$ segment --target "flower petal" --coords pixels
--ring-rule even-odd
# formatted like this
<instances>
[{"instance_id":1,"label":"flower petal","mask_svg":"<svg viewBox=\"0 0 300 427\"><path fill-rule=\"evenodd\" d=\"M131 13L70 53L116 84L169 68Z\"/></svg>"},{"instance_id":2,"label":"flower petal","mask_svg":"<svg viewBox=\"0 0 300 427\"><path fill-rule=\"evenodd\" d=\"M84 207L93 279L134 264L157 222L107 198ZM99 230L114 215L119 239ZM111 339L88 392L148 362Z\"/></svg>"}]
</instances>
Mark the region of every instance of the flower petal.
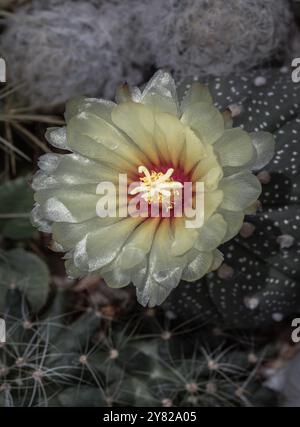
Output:
<instances>
[{"instance_id":1,"label":"flower petal","mask_svg":"<svg viewBox=\"0 0 300 427\"><path fill-rule=\"evenodd\" d=\"M85 221L81 223L71 223L59 222L53 223L52 227L53 235L53 239L63 246L66 250L70 250L76 246L88 233L93 233L101 228L106 227L115 223L121 220L120 218L113 218L109 217L103 218L96 217L89 220Z\"/></svg>"},{"instance_id":2,"label":"flower petal","mask_svg":"<svg viewBox=\"0 0 300 427\"><path fill-rule=\"evenodd\" d=\"M111 124L111 110L117 105L113 102L102 99L82 97L75 97L67 102L66 105L65 115L65 119L67 123L74 117L83 112L89 112L105 120Z\"/></svg>"},{"instance_id":3,"label":"flower petal","mask_svg":"<svg viewBox=\"0 0 300 427\"><path fill-rule=\"evenodd\" d=\"M185 144L184 151L181 157L181 166L187 175L197 163L206 156L206 151L204 145L194 132L187 126L185 129Z\"/></svg>"},{"instance_id":4,"label":"flower petal","mask_svg":"<svg viewBox=\"0 0 300 427\"><path fill-rule=\"evenodd\" d=\"M219 209L219 211L223 218L226 222L227 224L227 228L226 233L223 239L222 243L224 243L231 239L238 233L242 226L244 218L245 215L243 211L232 211L223 209Z\"/></svg>"},{"instance_id":5,"label":"flower petal","mask_svg":"<svg viewBox=\"0 0 300 427\"><path fill-rule=\"evenodd\" d=\"M113 263L113 267L124 269L130 269L141 263L145 258L150 251L155 233L160 221L159 218L151 218L143 222L135 229L130 237L123 247L120 253L117 258ZM107 271L105 267L103 271ZM107 268L113 268L108 266Z\"/></svg>"},{"instance_id":6,"label":"flower petal","mask_svg":"<svg viewBox=\"0 0 300 427\"><path fill-rule=\"evenodd\" d=\"M272 134L267 132L257 132L255 133L251 133L252 141L257 153L257 157L255 163L251 165L251 169L256 171L262 168L271 161L274 155L275 149L275 142L274 138Z\"/></svg>"},{"instance_id":7,"label":"flower petal","mask_svg":"<svg viewBox=\"0 0 300 427\"><path fill-rule=\"evenodd\" d=\"M220 182L220 188L224 194L224 198L221 207L228 210L235 211L239 211L243 210L252 203L258 198L261 192L261 185L257 178L253 175L246 171L244 171L225 178Z\"/></svg>"},{"instance_id":8,"label":"flower petal","mask_svg":"<svg viewBox=\"0 0 300 427\"><path fill-rule=\"evenodd\" d=\"M127 286L131 283L131 274L130 270L124 270L121 268L116 268L114 269L109 271L102 274L102 276L108 286L112 288L121 288Z\"/></svg>"},{"instance_id":9,"label":"flower petal","mask_svg":"<svg viewBox=\"0 0 300 427\"><path fill-rule=\"evenodd\" d=\"M181 154L184 147L185 139L185 128L177 117L164 113L155 114L155 141L160 157L168 163L172 164L173 167L177 167L181 158Z\"/></svg>"},{"instance_id":10,"label":"flower petal","mask_svg":"<svg viewBox=\"0 0 300 427\"><path fill-rule=\"evenodd\" d=\"M136 168L136 165L144 162L146 158L141 151L133 143L128 141L125 137L115 126L110 124L103 119L93 114L84 112L71 119L68 125L67 132L68 143L71 148L82 153L103 161L115 163L118 161L122 164L129 165L130 168ZM82 151L85 149L86 139L93 149L89 155L89 151Z\"/></svg>"},{"instance_id":11,"label":"flower petal","mask_svg":"<svg viewBox=\"0 0 300 427\"><path fill-rule=\"evenodd\" d=\"M45 136L46 140L53 146L60 149L64 150L68 150L67 140L66 127L49 127L46 131Z\"/></svg>"},{"instance_id":12,"label":"flower petal","mask_svg":"<svg viewBox=\"0 0 300 427\"><path fill-rule=\"evenodd\" d=\"M189 126L199 134L200 139L205 143L213 143L221 137L224 131L224 120L222 115L213 105L208 103L200 102L189 106L184 113L181 119L182 123Z\"/></svg>"},{"instance_id":13,"label":"flower petal","mask_svg":"<svg viewBox=\"0 0 300 427\"><path fill-rule=\"evenodd\" d=\"M194 246L197 250L202 251L208 252L213 250L219 246L222 242L226 233L227 229L227 223L220 214L215 214L211 216L199 230L199 234L198 238L195 243Z\"/></svg>"},{"instance_id":14,"label":"flower petal","mask_svg":"<svg viewBox=\"0 0 300 427\"><path fill-rule=\"evenodd\" d=\"M202 253L198 253L196 257L191 261L183 271L182 275L182 279L186 281L191 282L198 280L206 274L212 264L213 260L213 253L211 252L200 252Z\"/></svg>"},{"instance_id":15,"label":"flower petal","mask_svg":"<svg viewBox=\"0 0 300 427\"><path fill-rule=\"evenodd\" d=\"M221 204L223 200L223 192L220 190L214 190L216 191L206 192L204 195L204 217L205 221L209 219L212 214L215 213L218 208Z\"/></svg>"},{"instance_id":16,"label":"flower petal","mask_svg":"<svg viewBox=\"0 0 300 427\"><path fill-rule=\"evenodd\" d=\"M97 270L108 264L114 260L122 248L128 238L133 231L144 218L135 218L129 217L110 225L99 229L93 232L88 233L86 237L76 245L74 253L74 261L76 266L81 269L86 269L90 272Z\"/></svg>"},{"instance_id":17,"label":"flower petal","mask_svg":"<svg viewBox=\"0 0 300 427\"><path fill-rule=\"evenodd\" d=\"M52 229L51 224L50 222L46 220L41 209L40 205L37 203L35 203L34 207L31 212L31 218L30 218L33 225L40 231L46 233L51 233Z\"/></svg>"},{"instance_id":18,"label":"flower petal","mask_svg":"<svg viewBox=\"0 0 300 427\"><path fill-rule=\"evenodd\" d=\"M80 222L96 216L96 205L100 197L96 195L96 185L81 185L79 186L69 188L66 192L65 188L51 189L39 190L35 195L35 200L41 205L41 209L46 219L50 221L59 222Z\"/></svg>"},{"instance_id":19,"label":"flower petal","mask_svg":"<svg viewBox=\"0 0 300 427\"><path fill-rule=\"evenodd\" d=\"M197 230L193 228L186 228L185 223L186 219L183 217L181 218L174 218L173 225L173 229L174 238L170 247L171 251L171 255L175 256L179 256L184 254L191 249L194 245L195 241L199 238L199 234Z\"/></svg>"},{"instance_id":20,"label":"flower petal","mask_svg":"<svg viewBox=\"0 0 300 427\"><path fill-rule=\"evenodd\" d=\"M222 112L222 114L224 121L224 125L225 129L231 129L233 126L233 120L231 111L228 109L226 109L226 110Z\"/></svg>"},{"instance_id":21,"label":"flower petal","mask_svg":"<svg viewBox=\"0 0 300 427\"><path fill-rule=\"evenodd\" d=\"M213 253L213 260L211 265L208 271L209 272L214 271L220 267L224 260L224 256L223 256L222 252L220 252L217 248Z\"/></svg>"},{"instance_id":22,"label":"flower petal","mask_svg":"<svg viewBox=\"0 0 300 427\"><path fill-rule=\"evenodd\" d=\"M243 130L238 128L233 129L225 130L223 134L219 140L214 144L214 150L216 150L219 156L219 161L222 166L229 166L234 167L241 166L246 164L252 160L255 152L250 136Z\"/></svg>"},{"instance_id":23,"label":"flower petal","mask_svg":"<svg viewBox=\"0 0 300 427\"><path fill-rule=\"evenodd\" d=\"M194 82L191 86L187 91L181 102L181 112L183 113L192 105L200 102L201 103L213 104L213 100L208 87L198 82Z\"/></svg>"},{"instance_id":24,"label":"flower petal","mask_svg":"<svg viewBox=\"0 0 300 427\"><path fill-rule=\"evenodd\" d=\"M132 102L128 102L118 105L112 112L112 119L115 125L117 126L129 136L135 143L147 156L153 164L159 164L159 157L156 148L154 138L155 120L153 111L144 105Z\"/></svg>"},{"instance_id":25,"label":"flower petal","mask_svg":"<svg viewBox=\"0 0 300 427\"><path fill-rule=\"evenodd\" d=\"M145 281L138 282L134 280L133 282L137 288L137 296L140 303L145 306L148 305L151 307L161 304L165 300L169 294L178 284L180 280L183 268L185 267L186 261L185 257L173 257L170 253L170 249L172 242L172 237L170 223L166 218L160 224L155 236L150 254L148 269Z\"/></svg>"},{"instance_id":26,"label":"flower petal","mask_svg":"<svg viewBox=\"0 0 300 427\"><path fill-rule=\"evenodd\" d=\"M159 69L148 83L145 88L142 94L140 102L149 106L152 107L155 112L163 112L171 114L179 117L179 108L177 96L176 86L174 80L171 75L167 72Z\"/></svg>"}]
</instances>

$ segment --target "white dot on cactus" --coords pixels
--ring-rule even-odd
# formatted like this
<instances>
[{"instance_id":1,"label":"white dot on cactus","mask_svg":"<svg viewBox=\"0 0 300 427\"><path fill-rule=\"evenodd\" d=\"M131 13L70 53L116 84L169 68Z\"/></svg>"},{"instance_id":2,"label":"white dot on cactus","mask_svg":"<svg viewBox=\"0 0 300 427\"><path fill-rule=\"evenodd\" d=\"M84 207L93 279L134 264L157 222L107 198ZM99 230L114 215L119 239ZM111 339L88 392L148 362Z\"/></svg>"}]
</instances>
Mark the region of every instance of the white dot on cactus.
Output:
<instances>
[{"instance_id":1,"label":"white dot on cactus","mask_svg":"<svg viewBox=\"0 0 300 427\"><path fill-rule=\"evenodd\" d=\"M80 364L85 365L86 365L88 360L87 355L81 355L79 358L79 360Z\"/></svg>"},{"instance_id":2,"label":"white dot on cactus","mask_svg":"<svg viewBox=\"0 0 300 427\"><path fill-rule=\"evenodd\" d=\"M198 391L198 387L196 383L188 383L188 385L187 383L185 387L187 391L187 392L192 394L197 392Z\"/></svg>"},{"instance_id":3,"label":"white dot on cactus","mask_svg":"<svg viewBox=\"0 0 300 427\"><path fill-rule=\"evenodd\" d=\"M206 388L206 393L211 394L215 394L217 392L217 388L216 384L212 382L208 382L206 385L205 390Z\"/></svg>"},{"instance_id":4,"label":"white dot on cactus","mask_svg":"<svg viewBox=\"0 0 300 427\"><path fill-rule=\"evenodd\" d=\"M20 368L24 366L26 363L25 359L22 357L18 357L15 362L16 367Z\"/></svg>"},{"instance_id":5,"label":"white dot on cactus","mask_svg":"<svg viewBox=\"0 0 300 427\"><path fill-rule=\"evenodd\" d=\"M271 176L269 172L265 171L262 171L257 174L257 177L261 183L262 184L266 184L270 183L271 179Z\"/></svg>"},{"instance_id":6,"label":"white dot on cactus","mask_svg":"<svg viewBox=\"0 0 300 427\"><path fill-rule=\"evenodd\" d=\"M255 364L258 362L258 359L256 355L252 352L250 353L249 353L248 357L248 361L249 363L254 365Z\"/></svg>"},{"instance_id":7,"label":"white dot on cactus","mask_svg":"<svg viewBox=\"0 0 300 427\"><path fill-rule=\"evenodd\" d=\"M288 248L289 248L293 245L295 240L293 236L285 234L284 235L278 236L277 240L276 240L278 244L279 244L281 249Z\"/></svg>"},{"instance_id":8,"label":"white dot on cactus","mask_svg":"<svg viewBox=\"0 0 300 427\"><path fill-rule=\"evenodd\" d=\"M25 320L23 323L23 328L26 329L31 329L33 326L32 322L28 321L30 320Z\"/></svg>"},{"instance_id":9,"label":"white dot on cactus","mask_svg":"<svg viewBox=\"0 0 300 427\"><path fill-rule=\"evenodd\" d=\"M282 321L284 316L283 315L282 313L273 313L272 315L272 319L277 322L281 322Z\"/></svg>"},{"instance_id":10,"label":"white dot on cactus","mask_svg":"<svg viewBox=\"0 0 300 427\"><path fill-rule=\"evenodd\" d=\"M164 340L168 340L170 339L172 335L170 331L164 331L163 333L162 331L161 338Z\"/></svg>"},{"instance_id":11,"label":"white dot on cactus","mask_svg":"<svg viewBox=\"0 0 300 427\"><path fill-rule=\"evenodd\" d=\"M259 77L256 77L254 81L254 85L258 87L264 86L267 82L266 78L262 76L257 76Z\"/></svg>"},{"instance_id":12,"label":"white dot on cactus","mask_svg":"<svg viewBox=\"0 0 300 427\"><path fill-rule=\"evenodd\" d=\"M284 74L288 73L289 72L289 68L286 66L284 66L280 68L280 72Z\"/></svg>"},{"instance_id":13,"label":"white dot on cactus","mask_svg":"<svg viewBox=\"0 0 300 427\"><path fill-rule=\"evenodd\" d=\"M240 231L240 235L244 238L245 238L251 237L255 230L255 226L252 224L248 222L244 222Z\"/></svg>"},{"instance_id":14,"label":"white dot on cactus","mask_svg":"<svg viewBox=\"0 0 300 427\"><path fill-rule=\"evenodd\" d=\"M4 366L0 368L0 378L3 377L7 376L9 373L9 368L5 366Z\"/></svg>"},{"instance_id":15,"label":"white dot on cactus","mask_svg":"<svg viewBox=\"0 0 300 427\"><path fill-rule=\"evenodd\" d=\"M112 360L114 360L118 358L119 356L119 354L118 350L114 349L111 349L109 353L109 358Z\"/></svg>"},{"instance_id":16,"label":"white dot on cactus","mask_svg":"<svg viewBox=\"0 0 300 427\"><path fill-rule=\"evenodd\" d=\"M242 105L238 104L230 104L232 105L228 105L230 106L228 107L231 112L232 116L232 117L236 117L240 115L243 110L243 109Z\"/></svg>"},{"instance_id":17,"label":"white dot on cactus","mask_svg":"<svg viewBox=\"0 0 300 427\"><path fill-rule=\"evenodd\" d=\"M40 382L42 380L43 374L42 370L41 369L37 369L37 370L33 372L32 377L34 380Z\"/></svg>"},{"instance_id":18,"label":"white dot on cactus","mask_svg":"<svg viewBox=\"0 0 300 427\"><path fill-rule=\"evenodd\" d=\"M244 303L245 305L248 309L253 310L257 308L260 302L258 298L252 297L245 297L244 299Z\"/></svg>"},{"instance_id":19,"label":"white dot on cactus","mask_svg":"<svg viewBox=\"0 0 300 427\"><path fill-rule=\"evenodd\" d=\"M225 263L223 263L217 271L217 274L220 279L221 279L227 280L233 277L234 273L234 272L233 268Z\"/></svg>"},{"instance_id":20,"label":"white dot on cactus","mask_svg":"<svg viewBox=\"0 0 300 427\"><path fill-rule=\"evenodd\" d=\"M176 319L177 317L176 313L172 312L174 311L168 310L167 310L165 314L166 318L172 320Z\"/></svg>"},{"instance_id":21,"label":"white dot on cactus","mask_svg":"<svg viewBox=\"0 0 300 427\"><path fill-rule=\"evenodd\" d=\"M165 407L172 407L173 405L173 403L171 399L167 398L166 398L162 400L162 406Z\"/></svg>"},{"instance_id":22,"label":"white dot on cactus","mask_svg":"<svg viewBox=\"0 0 300 427\"><path fill-rule=\"evenodd\" d=\"M219 364L213 360L209 360L207 364L209 370L217 370L219 368Z\"/></svg>"},{"instance_id":23,"label":"white dot on cactus","mask_svg":"<svg viewBox=\"0 0 300 427\"><path fill-rule=\"evenodd\" d=\"M9 392L11 390L11 386L9 384L5 383L4 383L0 385L0 392Z\"/></svg>"}]
</instances>

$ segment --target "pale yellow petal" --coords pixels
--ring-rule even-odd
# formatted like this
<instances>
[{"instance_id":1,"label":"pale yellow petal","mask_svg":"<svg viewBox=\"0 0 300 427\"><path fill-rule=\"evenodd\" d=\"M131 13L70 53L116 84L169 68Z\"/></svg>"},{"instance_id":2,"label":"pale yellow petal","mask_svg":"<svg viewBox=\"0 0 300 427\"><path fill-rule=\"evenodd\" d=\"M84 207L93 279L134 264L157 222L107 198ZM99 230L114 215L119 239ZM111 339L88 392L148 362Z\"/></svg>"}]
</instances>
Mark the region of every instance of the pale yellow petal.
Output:
<instances>
[{"instance_id":1,"label":"pale yellow petal","mask_svg":"<svg viewBox=\"0 0 300 427\"><path fill-rule=\"evenodd\" d=\"M173 231L174 239L170 248L172 256L179 256L184 254L188 251L194 246L195 242L199 237L199 233L198 233L197 229L191 228L187 228L185 222L186 218L182 217L183 218L174 218L173 223Z\"/></svg>"},{"instance_id":2,"label":"pale yellow petal","mask_svg":"<svg viewBox=\"0 0 300 427\"><path fill-rule=\"evenodd\" d=\"M240 172L240 173L224 178L220 183L220 190L222 190L224 194L224 198L221 207L227 210L238 211L244 210L248 206L256 200L259 196L261 192L261 185L257 178L252 174L248 172Z\"/></svg>"},{"instance_id":3,"label":"pale yellow petal","mask_svg":"<svg viewBox=\"0 0 300 427\"><path fill-rule=\"evenodd\" d=\"M74 253L74 262L77 267L81 269L87 269L91 272L99 269L113 261L119 253L126 241L133 231L143 219L141 218L136 218L128 217L116 223L100 229L88 234L83 240L76 245Z\"/></svg>"},{"instance_id":4,"label":"pale yellow petal","mask_svg":"<svg viewBox=\"0 0 300 427\"><path fill-rule=\"evenodd\" d=\"M115 103L107 100L94 98L82 97L75 97L67 102L66 105L65 118L67 123L74 117L83 112L89 112L97 116L102 118L108 122L111 122L111 111L116 105Z\"/></svg>"},{"instance_id":5,"label":"pale yellow petal","mask_svg":"<svg viewBox=\"0 0 300 427\"><path fill-rule=\"evenodd\" d=\"M70 120L67 129L67 138L69 146L80 152L86 148L82 145L87 141L91 145L93 144L94 149L90 155L95 154L94 158L104 161L115 163L115 157L121 163L130 165L131 168L136 168L136 165L146 161L146 157L145 156L138 147L127 139L114 125L95 115L90 113L83 112ZM90 153L82 152L87 155Z\"/></svg>"},{"instance_id":6,"label":"pale yellow petal","mask_svg":"<svg viewBox=\"0 0 300 427\"><path fill-rule=\"evenodd\" d=\"M140 102L150 107L156 112L163 112L171 114L175 116L179 116L179 107L178 103L176 86L174 80L171 75L167 72L163 70L158 70L152 78L147 84L142 94Z\"/></svg>"},{"instance_id":7,"label":"pale yellow petal","mask_svg":"<svg viewBox=\"0 0 300 427\"><path fill-rule=\"evenodd\" d=\"M253 158L255 152L250 136L244 130L237 128L226 130L225 131L220 139L218 139L214 145L214 149L218 153L219 157L220 164L223 166L228 166L235 167L244 165L250 162Z\"/></svg>"},{"instance_id":8,"label":"pale yellow petal","mask_svg":"<svg viewBox=\"0 0 300 427\"><path fill-rule=\"evenodd\" d=\"M181 120L185 125L189 126L196 131L199 136L204 143L213 143L223 135L224 129L224 120L222 115L211 103L199 103L193 104L188 107L182 117Z\"/></svg>"},{"instance_id":9,"label":"pale yellow petal","mask_svg":"<svg viewBox=\"0 0 300 427\"><path fill-rule=\"evenodd\" d=\"M201 252L197 254L197 255L187 266L183 271L182 275L182 279L186 281L191 282L198 280L206 274L210 267L213 261L213 253L211 252Z\"/></svg>"},{"instance_id":10,"label":"pale yellow petal","mask_svg":"<svg viewBox=\"0 0 300 427\"><path fill-rule=\"evenodd\" d=\"M209 272L214 271L220 267L224 260L224 256L223 256L222 252L220 252L217 248L213 253L213 260L211 265L208 271Z\"/></svg>"},{"instance_id":11,"label":"pale yellow petal","mask_svg":"<svg viewBox=\"0 0 300 427\"><path fill-rule=\"evenodd\" d=\"M227 230L225 235L223 239L223 243L231 239L238 233L241 228L243 223L244 217L245 216L243 211L232 211L221 209L219 209L220 214L222 215L227 224Z\"/></svg>"},{"instance_id":12,"label":"pale yellow petal","mask_svg":"<svg viewBox=\"0 0 300 427\"><path fill-rule=\"evenodd\" d=\"M187 126L185 129L185 145L183 153L180 164L185 173L189 173L196 164L205 157L206 157L207 153L204 145L197 135Z\"/></svg>"},{"instance_id":13,"label":"pale yellow petal","mask_svg":"<svg viewBox=\"0 0 300 427\"><path fill-rule=\"evenodd\" d=\"M35 199L40 205L46 219L57 222L81 222L96 216L96 205L99 198L96 194L96 186L87 184L69 188L66 192L66 188L49 189L41 190L34 194Z\"/></svg>"},{"instance_id":14,"label":"pale yellow petal","mask_svg":"<svg viewBox=\"0 0 300 427\"><path fill-rule=\"evenodd\" d=\"M155 129L155 142L161 158L165 160L167 164L171 164L175 168L177 167L181 158L184 146L185 140L185 131L184 127L178 118L169 114L160 113L155 115L155 120L156 124Z\"/></svg>"},{"instance_id":15,"label":"pale yellow petal","mask_svg":"<svg viewBox=\"0 0 300 427\"><path fill-rule=\"evenodd\" d=\"M187 109L189 107L194 104L199 103L203 103L212 104L213 100L209 90L208 87L198 82L194 82L191 86L187 91L185 96L183 98L181 104L181 112L184 113Z\"/></svg>"},{"instance_id":16,"label":"pale yellow petal","mask_svg":"<svg viewBox=\"0 0 300 427\"><path fill-rule=\"evenodd\" d=\"M153 164L159 164L159 158L154 139L155 120L153 111L145 106L145 105L132 102L128 102L118 105L112 112L112 119L115 125L117 126L128 135L141 150L149 159Z\"/></svg>"},{"instance_id":17,"label":"pale yellow petal","mask_svg":"<svg viewBox=\"0 0 300 427\"><path fill-rule=\"evenodd\" d=\"M209 218L210 218L213 213L215 213L218 208L221 204L223 200L223 192L220 190L216 190L211 192L206 192L204 195L204 215L205 221Z\"/></svg>"},{"instance_id":18,"label":"pale yellow petal","mask_svg":"<svg viewBox=\"0 0 300 427\"><path fill-rule=\"evenodd\" d=\"M215 214L211 216L199 230L199 237L195 242L194 247L200 251L208 252L213 250L217 248L222 242L226 233L227 229L227 223L220 214Z\"/></svg>"},{"instance_id":19,"label":"pale yellow petal","mask_svg":"<svg viewBox=\"0 0 300 427\"><path fill-rule=\"evenodd\" d=\"M157 227L158 227L160 219L158 218L150 218L152 219L147 219L138 226L131 235L126 243L123 247L120 253L115 262L115 266L124 269L129 269L134 267L142 262L150 251Z\"/></svg>"}]
</instances>

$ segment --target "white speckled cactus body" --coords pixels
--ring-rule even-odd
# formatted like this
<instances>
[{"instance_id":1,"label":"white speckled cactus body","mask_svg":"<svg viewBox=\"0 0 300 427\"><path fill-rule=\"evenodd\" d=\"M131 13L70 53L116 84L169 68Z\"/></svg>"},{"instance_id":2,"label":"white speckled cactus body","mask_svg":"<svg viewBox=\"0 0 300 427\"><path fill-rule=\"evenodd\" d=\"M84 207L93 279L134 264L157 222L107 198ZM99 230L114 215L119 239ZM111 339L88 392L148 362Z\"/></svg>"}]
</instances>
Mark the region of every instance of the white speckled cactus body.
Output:
<instances>
[{"instance_id":1,"label":"white speckled cactus body","mask_svg":"<svg viewBox=\"0 0 300 427\"><path fill-rule=\"evenodd\" d=\"M236 327L258 327L280 321L300 311L300 209L299 205L300 185L300 162L299 155L300 133L300 84L293 83L291 79L291 70L284 68L280 70L268 70L257 72L252 72L245 76L211 80L209 84L219 107L229 107L237 113L234 122L235 126L241 126L248 131L266 130L274 133L276 144L275 156L267 166L256 172L262 184L261 205L256 214L247 216L238 236L222 247L225 259L223 265L218 270L197 283L189 284L176 290L168 302L168 307L172 307L179 317L196 317ZM189 83L185 81L183 88Z\"/></svg>"}]
</instances>

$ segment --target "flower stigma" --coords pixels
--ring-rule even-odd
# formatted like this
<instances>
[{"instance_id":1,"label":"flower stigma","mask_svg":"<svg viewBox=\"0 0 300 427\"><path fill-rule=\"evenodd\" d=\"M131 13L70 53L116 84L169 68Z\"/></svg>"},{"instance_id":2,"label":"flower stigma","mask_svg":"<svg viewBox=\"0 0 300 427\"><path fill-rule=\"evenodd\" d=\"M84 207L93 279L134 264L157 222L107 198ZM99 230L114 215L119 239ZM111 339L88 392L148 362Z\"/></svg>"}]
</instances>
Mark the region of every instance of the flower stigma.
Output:
<instances>
[{"instance_id":1,"label":"flower stigma","mask_svg":"<svg viewBox=\"0 0 300 427\"><path fill-rule=\"evenodd\" d=\"M140 179L141 184L136 187L130 191L130 195L135 195L141 192L141 197L150 204L155 203L162 203L169 202L169 209L173 208L172 207L172 203L170 201L171 196L178 194L178 190L183 188L183 184L178 181L174 181L172 177L174 170L173 168L170 168L164 173L151 170L151 172L144 166L139 166L138 170L139 174L145 174Z\"/></svg>"}]
</instances>

